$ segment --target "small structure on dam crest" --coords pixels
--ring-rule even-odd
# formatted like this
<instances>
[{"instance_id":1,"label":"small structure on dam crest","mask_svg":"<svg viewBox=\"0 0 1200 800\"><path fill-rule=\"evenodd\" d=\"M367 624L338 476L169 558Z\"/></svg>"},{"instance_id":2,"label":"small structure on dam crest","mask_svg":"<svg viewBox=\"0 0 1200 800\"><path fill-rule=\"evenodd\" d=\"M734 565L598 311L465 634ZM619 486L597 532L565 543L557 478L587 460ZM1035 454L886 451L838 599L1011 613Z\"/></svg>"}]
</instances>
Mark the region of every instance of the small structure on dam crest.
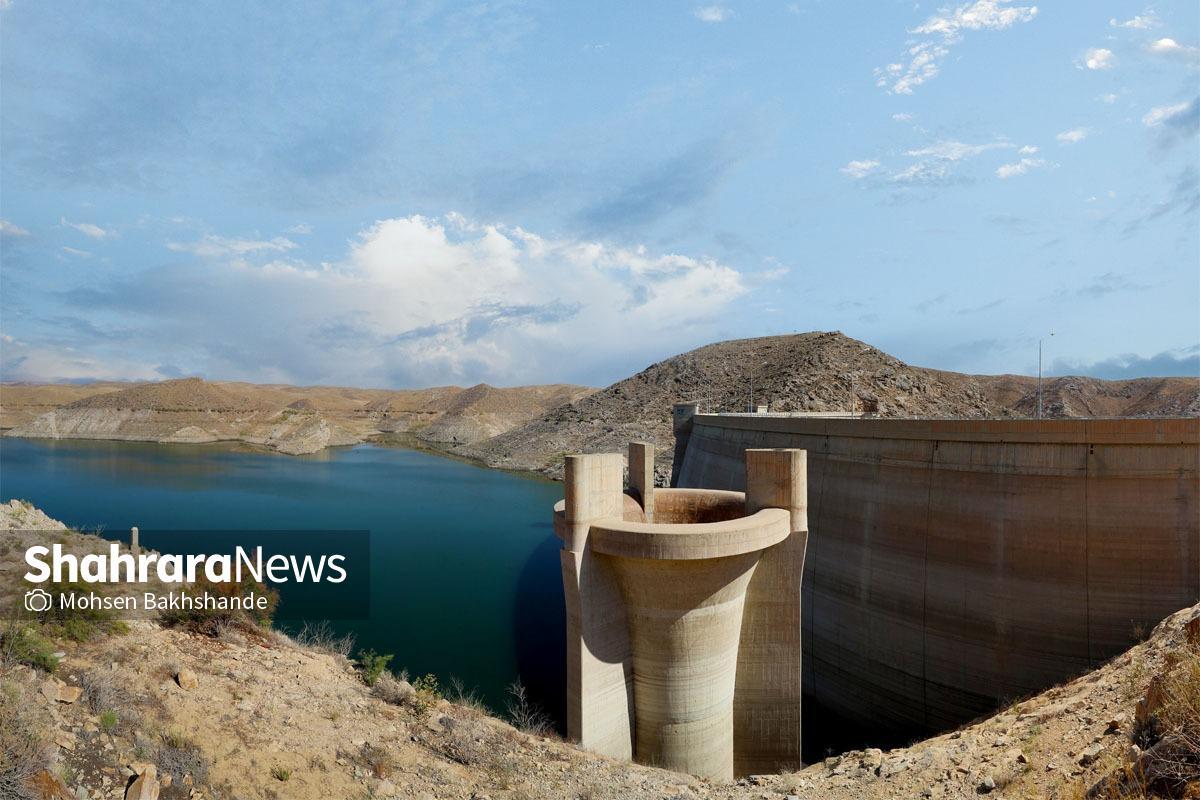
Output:
<instances>
[{"instance_id":1,"label":"small structure on dam crest","mask_svg":"<svg viewBox=\"0 0 1200 800\"><path fill-rule=\"evenodd\" d=\"M567 716L569 736L588 750L717 779L801 765L801 581L807 537L806 451L795 449L752 449L745 451L746 491L653 488L653 447L635 442L629 448L629 491L623 491L621 454L571 455L565 461L565 500L555 506L555 530L563 542L561 557L567 612Z\"/></svg>"}]
</instances>

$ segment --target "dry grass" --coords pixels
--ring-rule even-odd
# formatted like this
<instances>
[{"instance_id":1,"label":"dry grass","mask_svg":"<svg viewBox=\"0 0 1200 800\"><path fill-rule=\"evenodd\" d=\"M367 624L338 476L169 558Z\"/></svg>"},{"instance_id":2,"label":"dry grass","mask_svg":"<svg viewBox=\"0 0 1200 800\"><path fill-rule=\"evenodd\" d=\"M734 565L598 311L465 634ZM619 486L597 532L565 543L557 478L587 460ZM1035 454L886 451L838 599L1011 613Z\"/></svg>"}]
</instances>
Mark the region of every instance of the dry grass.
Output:
<instances>
[{"instance_id":1,"label":"dry grass","mask_svg":"<svg viewBox=\"0 0 1200 800\"><path fill-rule=\"evenodd\" d=\"M15 682L0 682L0 797L15 800L33 799L37 796L30 783L34 775L47 766L49 757L47 734L51 726L40 705L33 698L32 687Z\"/></svg>"}]
</instances>

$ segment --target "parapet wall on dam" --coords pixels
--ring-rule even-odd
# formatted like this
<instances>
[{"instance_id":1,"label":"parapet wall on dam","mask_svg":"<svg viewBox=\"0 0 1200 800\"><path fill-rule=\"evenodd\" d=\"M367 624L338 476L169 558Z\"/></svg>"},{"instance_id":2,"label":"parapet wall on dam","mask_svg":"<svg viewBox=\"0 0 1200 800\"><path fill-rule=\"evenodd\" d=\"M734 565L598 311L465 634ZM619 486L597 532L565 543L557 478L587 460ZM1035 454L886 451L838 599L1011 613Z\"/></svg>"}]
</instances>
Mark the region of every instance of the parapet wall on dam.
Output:
<instances>
[{"instance_id":1,"label":"parapet wall on dam","mask_svg":"<svg viewBox=\"0 0 1200 800\"><path fill-rule=\"evenodd\" d=\"M825 710L883 736L943 730L1084 671L1127 648L1165 616L1200 599L1200 419L999 420L905 420L697 414L677 406L675 486L743 490L746 448L799 448L808 451L809 540L803 578L802 642L804 694Z\"/></svg>"}]
</instances>

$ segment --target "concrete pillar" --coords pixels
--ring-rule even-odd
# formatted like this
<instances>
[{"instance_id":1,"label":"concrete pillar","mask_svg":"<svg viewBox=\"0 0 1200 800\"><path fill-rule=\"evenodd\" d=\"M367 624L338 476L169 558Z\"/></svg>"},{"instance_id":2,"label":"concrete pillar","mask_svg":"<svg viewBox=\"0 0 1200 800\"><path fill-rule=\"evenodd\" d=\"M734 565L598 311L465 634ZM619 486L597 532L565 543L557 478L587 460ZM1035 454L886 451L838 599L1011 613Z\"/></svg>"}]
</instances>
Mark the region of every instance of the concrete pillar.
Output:
<instances>
[{"instance_id":1,"label":"concrete pillar","mask_svg":"<svg viewBox=\"0 0 1200 800\"><path fill-rule=\"evenodd\" d=\"M684 458L693 425L693 418L699 411L699 403L675 403L672 410L675 445L670 484L672 488L676 487L682 471Z\"/></svg>"},{"instance_id":2,"label":"concrete pillar","mask_svg":"<svg viewBox=\"0 0 1200 800\"><path fill-rule=\"evenodd\" d=\"M613 558L626 605L632 637L637 761L716 780L731 780L734 776L734 695L746 588L761 554L757 551L733 556L691 560L661 560L641 558Z\"/></svg>"},{"instance_id":3,"label":"concrete pillar","mask_svg":"<svg viewBox=\"0 0 1200 800\"><path fill-rule=\"evenodd\" d=\"M131 540L130 551L135 557L140 554L139 535L139 530L136 526L131 528Z\"/></svg>"},{"instance_id":4,"label":"concrete pillar","mask_svg":"<svg viewBox=\"0 0 1200 800\"><path fill-rule=\"evenodd\" d=\"M619 589L607 560L592 553L587 543L590 524L595 520L621 517L624 499L622 488L622 460L620 454L567 455L564 469L566 535L560 552L567 614L567 735L586 749L624 760L633 757L631 676L632 664L625 613Z\"/></svg>"},{"instance_id":5,"label":"concrete pillar","mask_svg":"<svg viewBox=\"0 0 1200 800\"><path fill-rule=\"evenodd\" d=\"M653 522L654 496L654 445L643 442L630 442L628 449L628 459L629 487L636 496L642 506L647 522Z\"/></svg>"},{"instance_id":6,"label":"concrete pillar","mask_svg":"<svg viewBox=\"0 0 1200 800\"><path fill-rule=\"evenodd\" d=\"M807 453L802 449L750 449L746 451L746 514L752 514L767 507L789 510L792 530L788 538L764 551L747 589L740 644L734 712L735 740L735 770L738 775L779 771L801 765L801 585L808 534L807 505Z\"/></svg>"}]
</instances>

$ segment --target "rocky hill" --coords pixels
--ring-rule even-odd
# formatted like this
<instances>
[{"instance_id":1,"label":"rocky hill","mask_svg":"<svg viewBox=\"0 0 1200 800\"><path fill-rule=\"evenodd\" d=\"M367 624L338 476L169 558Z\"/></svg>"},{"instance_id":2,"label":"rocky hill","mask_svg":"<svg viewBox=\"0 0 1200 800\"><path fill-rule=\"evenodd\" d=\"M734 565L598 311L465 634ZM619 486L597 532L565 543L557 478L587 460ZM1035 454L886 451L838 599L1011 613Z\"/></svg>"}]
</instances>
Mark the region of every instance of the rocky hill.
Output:
<instances>
[{"instance_id":1,"label":"rocky hill","mask_svg":"<svg viewBox=\"0 0 1200 800\"><path fill-rule=\"evenodd\" d=\"M143 384L105 384L92 387L9 385L0 386L0 417L8 435L47 438L90 438L183 443L240 441L291 454L311 453L330 446L353 444L386 434L408 433L435 441L470 443L488 438L543 414L553 406L579 399L591 390L584 387L561 385L503 388L482 385L470 388L442 387L420 390L370 390L336 387L301 387L214 382L190 378Z\"/></svg>"},{"instance_id":2,"label":"rocky hill","mask_svg":"<svg viewBox=\"0 0 1200 800\"><path fill-rule=\"evenodd\" d=\"M1036 405L1037 379L1023 376L977 376L911 366L869 345L836 332L803 334L728 341L710 345L662 361L621 381L463 452L493 466L558 473L562 453L622 450L631 439L656 442L661 461L674 443L669 416L673 402L695 401L706 411L746 411L752 401L780 412L869 412L885 417L987 418L1033 416ZM1172 416L1200 414L1200 379L1165 378L1107 381L1083 377L1064 377L1045 380L1043 391L1044 415L1051 417L1118 416Z\"/></svg>"},{"instance_id":3,"label":"rocky hill","mask_svg":"<svg viewBox=\"0 0 1200 800\"><path fill-rule=\"evenodd\" d=\"M878 800L886 798L1044 798L1191 797L1200 784L1200 605L1168 617L1140 645L1076 680L1015 703L960 729L897 750L853 750L786 773L715 782L593 755L539 728L536 714L516 703L504 722L463 694L444 698L434 681L384 673L368 688L359 669L338 652L350 644L319 635L294 639L253 626L222 625L204 634L142 618L102 634L75 628L60 638L51 627L2 627L0 634L18 643L0 650L0 798L77 799L240 800L346 798L589 800ZM54 535L71 553L95 552L108 542L68 531L25 503L0 504L0 542L13 547L31 526L57 529Z\"/></svg>"}]
</instances>

